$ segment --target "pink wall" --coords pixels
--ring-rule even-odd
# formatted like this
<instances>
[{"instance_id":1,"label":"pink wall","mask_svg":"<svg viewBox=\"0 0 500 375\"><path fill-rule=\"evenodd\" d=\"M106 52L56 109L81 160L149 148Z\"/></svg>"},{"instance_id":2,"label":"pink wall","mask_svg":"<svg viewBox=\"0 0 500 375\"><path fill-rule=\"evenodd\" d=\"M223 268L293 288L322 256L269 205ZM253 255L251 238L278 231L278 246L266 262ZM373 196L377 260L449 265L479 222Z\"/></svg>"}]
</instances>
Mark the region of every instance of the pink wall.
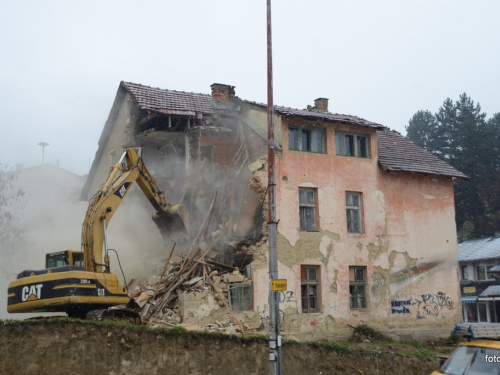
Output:
<instances>
[{"instance_id":1,"label":"pink wall","mask_svg":"<svg viewBox=\"0 0 500 375\"><path fill-rule=\"evenodd\" d=\"M400 172L385 173L377 164L377 149L376 130L339 124L329 124L325 127L326 141L326 155L288 150L288 123L282 118L283 152L276 159L278 216L279 222L278 254L280 278L288 278L288 290L282 297L281 309L285 316L283 325L288 333L304 335L308 338L318 338L321 332L334 336L351 334L347 324L355 325L360 321L400 337L409 336L449 334L459 315L459 292L457 272L457 252L452 179L447 177ZM301 313L300 265L318 265L320 272L320 311L316 313ZM335 130L370 136L370 159L365 159L335 155ZM316 233L300 231L298 187L309 187L317 189L317 206L319 229ZM366 287L367 308L354 310L349 307L349 266L365 266L367 273ZM362 193L363 234L347 233L345 198L345 191ZM257 264L252 268L255 282L255 309L262 315L266 314L268 282L267 265ZM305 125L310 128L324 124L291 119L290 125Z\"/></svg>"}]
</instances>

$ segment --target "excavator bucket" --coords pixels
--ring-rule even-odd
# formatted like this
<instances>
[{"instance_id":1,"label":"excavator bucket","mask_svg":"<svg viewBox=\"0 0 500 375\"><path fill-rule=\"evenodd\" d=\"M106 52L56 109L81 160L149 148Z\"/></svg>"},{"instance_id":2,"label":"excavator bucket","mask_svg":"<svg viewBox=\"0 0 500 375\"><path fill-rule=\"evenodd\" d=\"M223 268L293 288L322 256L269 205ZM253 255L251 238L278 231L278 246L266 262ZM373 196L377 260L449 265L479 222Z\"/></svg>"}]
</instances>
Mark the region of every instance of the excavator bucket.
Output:
<instances>
[{"instance_id":1,"label":"excavator bucket","mask_svg":"<svg viewBox=\"0 0 500 375\"><path fill-rule=\"evenodd\" d=\"M153 220L158 227L164 240L170 240L185 237L189 237L190 229L190 223L188 211L184 205L181 204L171 205L167 212L162 212L161 215L156 211L153 215Z\"/></svg>"}]
</instances>

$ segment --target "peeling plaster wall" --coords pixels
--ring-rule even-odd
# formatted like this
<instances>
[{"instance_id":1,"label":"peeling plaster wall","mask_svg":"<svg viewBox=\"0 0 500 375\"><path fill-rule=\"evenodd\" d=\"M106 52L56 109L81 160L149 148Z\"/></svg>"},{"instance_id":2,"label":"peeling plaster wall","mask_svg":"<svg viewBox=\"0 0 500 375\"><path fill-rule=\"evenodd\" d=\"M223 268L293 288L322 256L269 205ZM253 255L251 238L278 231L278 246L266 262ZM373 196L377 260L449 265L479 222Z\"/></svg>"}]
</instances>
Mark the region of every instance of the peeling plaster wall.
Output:
<instances>
[{"instance_id":1,"label":"peeling plaster wall","mask_svg":"<svg viewBox=\"0 0 500 375\"><path fill-rule=\"evenodd\" d=\"M454 215L453 184L451 178L399 172L387 173L377 166L377 133L371 129L338 124L327 124L297 119L283 119L282 130L284 139L288 139L288 124L324 128L326 137L326 155L288 150L286 142L276 160L278 216L278 245L279 277L288 279L288 290L281 293L282 328L287 333L306 339L347 337L352 332L347 326L363 322L401 339L448 336L460 316L457 247ZM300 271L301 265L318 265L320 278L319 291L320 313L302 313ZM335 130L370 136L370 159L363 159L335 155ZM319 230L315 232L300 231L298 187L317 188L317 206ZM260 261L252 265L254 284L254 308L264 319L268 313L268 266ZM355 310L349 307L349 266L366 266L367 278L365 288L366 308ZM363 234L347 233L345 198L345 191L362 193Z\"/></svg>"}]
</instances>

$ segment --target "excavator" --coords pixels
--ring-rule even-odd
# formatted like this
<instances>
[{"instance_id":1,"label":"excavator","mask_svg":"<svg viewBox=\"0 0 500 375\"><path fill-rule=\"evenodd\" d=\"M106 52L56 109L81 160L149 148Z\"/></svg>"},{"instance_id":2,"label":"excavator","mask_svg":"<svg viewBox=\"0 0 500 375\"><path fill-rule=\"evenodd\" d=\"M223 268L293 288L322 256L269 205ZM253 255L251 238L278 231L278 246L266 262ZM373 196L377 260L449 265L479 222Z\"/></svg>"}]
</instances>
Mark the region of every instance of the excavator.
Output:
<instances>
[{"instance_id":1,"label":"excavator","mask_svg":"<svg viewBox=\"0 0 500 375\"><path fill-rule=\"evenodd\" d=\"M107 180L99 188L96 194L90 199L82 229L81 251L67 250L46 254L46 268L41 270L26 270L17 275L17 280L11 282L8 287L8 302L7 311L11 313L46 312L65 312L71 317L97 320L110 319L128 320L134 323L140 323L140 316L129 308L116 308L120 305L126 305L130 302L126 285L122 286L115 274L111 273L109 253L107 242L107 228L113 216L135 181L155 209L153 219L159 228L164 239L172 239L189 236L189 217L186 207L181 204L172 204L165 199L164 192L159 190L153 177L145 166L141 156L141 149L130 148L124 150L122 157L110 170Z\"/></svg>"}]
</instances>

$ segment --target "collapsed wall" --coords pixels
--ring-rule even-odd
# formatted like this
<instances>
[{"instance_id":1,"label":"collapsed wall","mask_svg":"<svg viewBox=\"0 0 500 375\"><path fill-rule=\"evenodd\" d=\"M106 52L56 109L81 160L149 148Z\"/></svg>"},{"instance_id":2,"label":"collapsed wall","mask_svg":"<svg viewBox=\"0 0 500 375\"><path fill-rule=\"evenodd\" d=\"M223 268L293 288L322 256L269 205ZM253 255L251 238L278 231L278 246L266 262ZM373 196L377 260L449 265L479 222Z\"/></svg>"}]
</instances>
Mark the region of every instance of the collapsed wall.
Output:
<instances>
[{"instance_id":1,"label":"collapsed wall","mask_svg":"<svg viewBox=\"0 0 500 375\"><path fill-rule=\"evenodd\" d=\"M140 147L145 165L154 176L159 187L163 189L168 200L175 204L183 204L189 213L192 230L188 238L165 238L165 249L171 249L175 243L176 249L174 257L170 264L165 251L156 260L158 266L151 270L149 279L136 286L130 293L146 324L154 327L180 324L189 328L223 331L228 333L253 331L261 327L261 317L253 311L253 289L251 274L247 268L267 239L265 197L266 191L254 176L255 170L262 168L268 161L262 156L266 149L266 141L237 117L230 114L207 116L197 119L175 115L151 115L132 105L129 110L130 118L125 133L123 147Z\"/></svg>"}]
</instances>

